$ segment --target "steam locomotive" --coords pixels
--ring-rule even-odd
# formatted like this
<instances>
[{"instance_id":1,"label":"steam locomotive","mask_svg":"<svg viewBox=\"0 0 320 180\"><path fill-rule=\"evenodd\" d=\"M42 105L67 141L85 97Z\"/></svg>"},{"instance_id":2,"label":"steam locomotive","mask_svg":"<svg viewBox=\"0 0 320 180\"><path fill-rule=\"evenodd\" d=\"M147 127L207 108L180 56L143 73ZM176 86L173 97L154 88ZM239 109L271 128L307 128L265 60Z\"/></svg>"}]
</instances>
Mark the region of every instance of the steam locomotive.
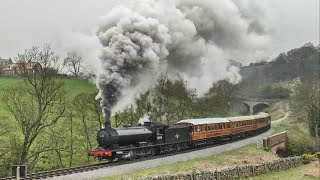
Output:
<instances>
[{"instance_id":1,"label":"steam locomotive","mask_svg":"<svg viewBox=\"0 0 320 180\"><path fill-rule=\"evenodd\" d=\"M143 126L134 127L112 128L108 126L97 133L97 140L99 147L95 150L89 151L87 155L93 156L101 160L105 159L110 161L125 160L173 152L194 148L200 146L219 143L223 141L228 141L243 137L252 136L270 129L271 117L268 113L262 113L257 115L221 118L188 119L179 121L174 125L170 125L170 126L155 122L145 122Z\"/></svg>"}]
</instances>

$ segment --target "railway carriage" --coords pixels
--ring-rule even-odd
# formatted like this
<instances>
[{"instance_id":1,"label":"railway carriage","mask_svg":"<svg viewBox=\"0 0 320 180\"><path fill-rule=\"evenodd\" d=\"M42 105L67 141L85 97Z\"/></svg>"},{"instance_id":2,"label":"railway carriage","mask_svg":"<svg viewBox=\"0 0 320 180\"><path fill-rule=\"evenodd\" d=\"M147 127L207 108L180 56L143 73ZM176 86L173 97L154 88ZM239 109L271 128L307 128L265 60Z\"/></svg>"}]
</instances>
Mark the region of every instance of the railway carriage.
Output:
<instances>
[{"instance_id":1,"label":"railway carriage","mask_svg":"<svg viewBox=\"0 0 320 180\"><path fill-rule=\"evenodd\" d=\"M233 138L240 137L244 137L244 136L252 134L255 131L256 127L256 118L253 116L243 116L239 117L232 117L228 118L231 124L231 135Z\"/></svg>"},{"instance_id":2,"label":"railway carriage","mask_svg":"<svg viewBox=\"0 0 320 180\"><path fill-rule=\"evenodd\" d=\"M254 115L254 116L257 121L256 125L257 123L256 129L260 129L265 127L269 127L270 129L271 120L271 116L269 114L265 113L261 113L257 115Z\"/></svg>"},{"instance_id":3,"label":"railway carriage","mask_svg":"<svg viewBox=\"0 0 320 180\"><path fill-rule=\"evenodd\" d=\"M192 127L192 132L191 130L190 138L195 146L203 144L211 143L219 141L221 139L230 135L230 121L226 118L206 118L202 119L192 119L182 120L176 123L179 124L183 124L188 125Z\"/></svg>"}]
</instances>

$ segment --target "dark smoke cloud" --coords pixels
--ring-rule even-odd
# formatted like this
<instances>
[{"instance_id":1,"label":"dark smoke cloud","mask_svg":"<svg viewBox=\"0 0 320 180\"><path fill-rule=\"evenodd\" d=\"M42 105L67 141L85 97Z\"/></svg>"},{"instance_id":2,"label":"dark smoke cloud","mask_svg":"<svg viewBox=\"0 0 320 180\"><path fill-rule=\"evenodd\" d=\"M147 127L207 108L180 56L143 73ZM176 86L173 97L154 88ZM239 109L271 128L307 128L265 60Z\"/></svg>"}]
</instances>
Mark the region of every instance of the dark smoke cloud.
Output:
<instances>
[{"instance_id":1,"label":"dark smoke cloud","mask_svg":"<svg viewBox=\"0 0 320 180\"><path fill-rule=\"evenodd\" d=\"M152 87L161 73L167 73L173 77L177 75L188 80L191 86L198 89L200 94L204 93L215 80L228 79L232 82L238 82L241 78L236 67L230 66L228 59L240 51L255 51L262 48L270 43L270 36L258 28L259 22L257 18L250 18L250 13L242 14L240 4L229 0L220 1L204 0L199 1L191 0L172 1L140 0L131 4L116 7L106 16L102 18L97 35L102 46L100 56L102 69L97 80L97 85L100 91L99 95L102 99L102 106L108 120L111 113L119 110L132 103L134 98L140 93Z\"/></svg>"}]
</instances>

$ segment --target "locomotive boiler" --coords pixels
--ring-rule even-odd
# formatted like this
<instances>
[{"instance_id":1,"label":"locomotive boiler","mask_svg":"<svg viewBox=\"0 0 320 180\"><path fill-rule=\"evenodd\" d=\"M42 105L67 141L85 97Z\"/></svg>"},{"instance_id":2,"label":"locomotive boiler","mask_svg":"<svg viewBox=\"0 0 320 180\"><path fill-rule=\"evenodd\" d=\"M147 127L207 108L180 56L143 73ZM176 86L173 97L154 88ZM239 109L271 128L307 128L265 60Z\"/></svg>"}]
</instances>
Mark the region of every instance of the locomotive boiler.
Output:
<instances>
[{"instance_id":1,"label":"locomotive boiler","mask_svg":"<svg viewBox=\"0 0 320 180\"><path fill-rule=\"evenodd\" d=\"M109 148L112 146L116 145L121 146L125 146L133 144L134 145L140 142L144 142L149 143L154 141L156 137L155 131L154 128L153 128L141 126L142 127L132 127L116 128L112 128L108 127L100 130L97 134L97 140L99 147Z\"/></svg>"}]
</instances>

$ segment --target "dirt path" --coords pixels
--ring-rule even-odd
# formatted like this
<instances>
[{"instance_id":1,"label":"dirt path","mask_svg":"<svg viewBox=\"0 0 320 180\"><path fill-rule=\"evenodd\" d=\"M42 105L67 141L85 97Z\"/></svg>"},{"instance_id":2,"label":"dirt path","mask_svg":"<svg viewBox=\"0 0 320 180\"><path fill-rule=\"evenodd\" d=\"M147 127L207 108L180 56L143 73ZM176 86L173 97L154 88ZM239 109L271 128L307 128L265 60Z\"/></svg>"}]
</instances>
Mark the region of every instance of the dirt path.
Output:
<instances>
[{"instance_id":1,"label":"dirt path","mask_svg":"<svg viewBox=\"0 0 320 180\"><path fill-rule=\"evenodd\" d=\"M282 118L272 121L272 124L277 124L281 122L282 121L287 119L291 112L290 111L289 103L287 101L286 106L286 112L284 116Z\"/></svg>"}]
</instances>

